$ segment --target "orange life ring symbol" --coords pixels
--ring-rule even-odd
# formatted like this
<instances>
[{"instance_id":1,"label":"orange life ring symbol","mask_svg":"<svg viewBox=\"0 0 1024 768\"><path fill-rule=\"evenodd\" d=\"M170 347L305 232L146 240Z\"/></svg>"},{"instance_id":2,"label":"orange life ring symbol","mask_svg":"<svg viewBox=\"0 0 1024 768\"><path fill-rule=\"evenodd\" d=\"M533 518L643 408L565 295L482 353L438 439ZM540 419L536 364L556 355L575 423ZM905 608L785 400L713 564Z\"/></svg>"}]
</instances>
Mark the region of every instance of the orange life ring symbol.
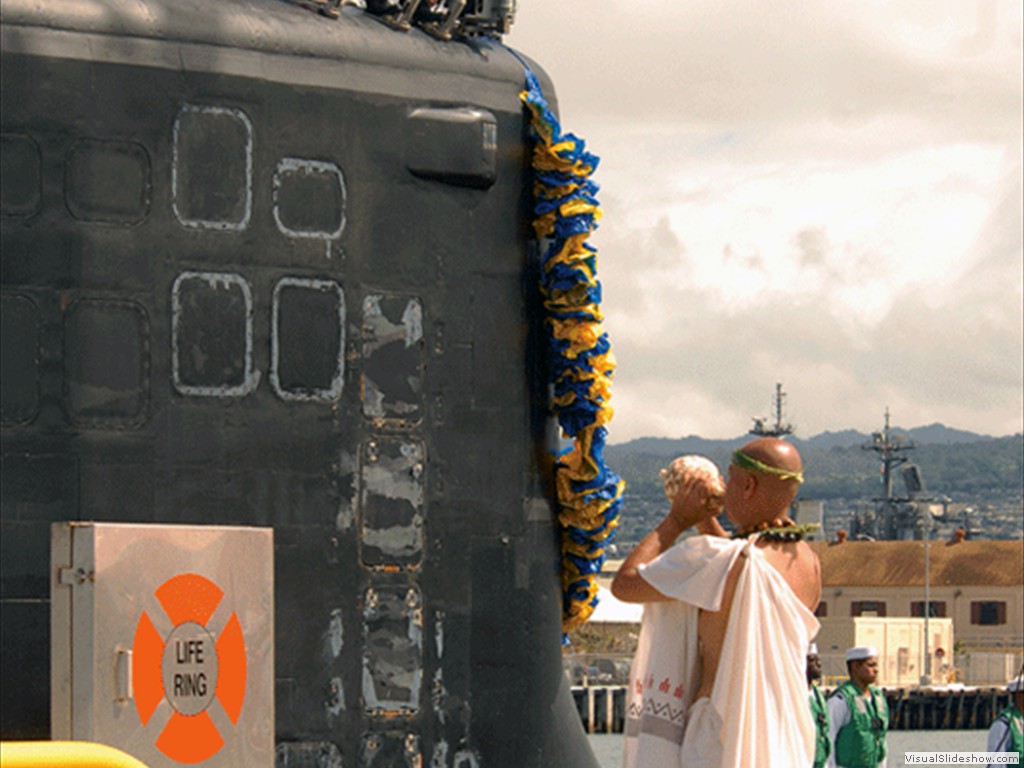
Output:
<instances>
[{"instance_id":1,"label":"orange life ring symbol","mask_svg":"<svg viewBox=\"0 0 1024 768\"><path fill-rule=\"evenodd\" d=\"M134 637L132 663L136 708L143 727L147 724L161 701L166 699L174 711L154 744L166 756L180 763L194 764L208 759L220 750L225 742L207 710L216 697L233 724L237 726L245 698L246 678L246 651L241 625L234 611L217 639L205 628L225 593L215 583L197 574L185 573L165 581L154 593L174 627L166 639L162 637L145 611L141 614Z\"/></svg>"}]
</instances>

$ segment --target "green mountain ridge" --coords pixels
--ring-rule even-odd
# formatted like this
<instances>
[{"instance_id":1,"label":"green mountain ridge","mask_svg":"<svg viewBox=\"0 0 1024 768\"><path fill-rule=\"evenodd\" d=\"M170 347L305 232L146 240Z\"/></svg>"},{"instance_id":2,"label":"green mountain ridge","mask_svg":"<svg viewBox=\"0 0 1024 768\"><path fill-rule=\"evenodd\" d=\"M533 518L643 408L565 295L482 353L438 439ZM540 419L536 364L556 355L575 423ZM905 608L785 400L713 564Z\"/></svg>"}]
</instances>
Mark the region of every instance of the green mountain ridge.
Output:
<instances>
[{"instance_id":1,"label":"green mountain ridge","mask_svg":"<svg viewBox=\"0 0 1024 768\"><path fill-rule=\"evenodd\" d=\"M916 448L902 454L918 466L925 485L922 495L947 496L953 501L971 501L980 498L1020 498L1024 491L1024 434L1001 437L981 435L935 424L908 430L896 428L891 431L915 442ZM840 498L869 500L883 493L879 457L874 451L863 449L872 436L852 430L827 432L805 440L793 436L789 439L800 451L804 461L806 482L801 490L801 498L826 500ZM694 453L707 456L724 470L729 462L731 451L752 437L746 434L731 440L712 440L694 436L682 438L641 438L605 447L605 455L609 465L627 481L627 495L655 498L663 494L658 471L676 456ZM897 469L896 490L902 495L903 489Z\"/></svg>"}]
</instances>

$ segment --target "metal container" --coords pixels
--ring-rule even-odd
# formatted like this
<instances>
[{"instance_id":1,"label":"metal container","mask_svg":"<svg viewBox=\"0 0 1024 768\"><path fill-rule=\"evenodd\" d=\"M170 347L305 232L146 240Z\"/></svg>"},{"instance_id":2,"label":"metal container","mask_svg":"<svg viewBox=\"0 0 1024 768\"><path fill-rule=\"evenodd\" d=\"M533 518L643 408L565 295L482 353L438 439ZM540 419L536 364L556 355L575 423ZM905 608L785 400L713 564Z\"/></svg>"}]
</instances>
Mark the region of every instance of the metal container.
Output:
<instances>
[{"instance_id":1,"label":"metal container","mask_svg":"<svg viewBox=\"0 0 1024 768\"><path fill-rule=\"evenodd\" d=\"M198 764L214 768L271 766L274 762L273 531L265 528L123 524L72 522L51 525L51 713L53 738L95 741L118 747L150 765Z\"/></svg>"}]
</instances>

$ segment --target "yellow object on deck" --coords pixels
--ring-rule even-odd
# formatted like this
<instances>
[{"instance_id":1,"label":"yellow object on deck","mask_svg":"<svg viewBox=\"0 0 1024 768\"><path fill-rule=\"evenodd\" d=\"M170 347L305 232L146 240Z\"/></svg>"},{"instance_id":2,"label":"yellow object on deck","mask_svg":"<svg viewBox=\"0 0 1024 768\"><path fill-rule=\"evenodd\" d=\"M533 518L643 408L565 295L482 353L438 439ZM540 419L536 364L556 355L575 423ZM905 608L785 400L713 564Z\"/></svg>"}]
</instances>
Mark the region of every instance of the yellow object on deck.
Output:
<instances>
[{"instance_id":1,"label":"yellow object on deck","mask_svg":"<svg viewBox=\"0 0 1024 768\"><path fill-rule=\"evenodd\" d=\"M143 762L111 746L83 741L0 741L0 768L148 768Z\"/></svg>"}]
</instances>

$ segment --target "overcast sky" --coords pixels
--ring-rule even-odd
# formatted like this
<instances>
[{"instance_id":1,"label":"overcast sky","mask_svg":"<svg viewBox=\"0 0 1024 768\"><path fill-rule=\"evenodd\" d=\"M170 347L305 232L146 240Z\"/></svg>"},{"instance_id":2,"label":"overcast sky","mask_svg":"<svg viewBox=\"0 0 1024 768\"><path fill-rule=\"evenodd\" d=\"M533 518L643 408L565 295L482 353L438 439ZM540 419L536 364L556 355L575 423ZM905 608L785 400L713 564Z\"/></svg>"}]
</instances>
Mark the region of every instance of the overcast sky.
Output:
<instances>
[{"instance_id":1,"label":"overcast sky","mask_svg":"<svg viewBox=\"0 0 1024 768\"><path fill-rule=\"evenodd\" d=\"M828 430L880 428L887 405L896 424L907 427L936 423L998 436L1024 430L1024 245L1022 241L1022 3L1014 1L724 2L720 0L520 0L516 23L504 42L540 63L555 82L563 128L582 137L602 161L596 175L605 219L590 241L599 251L607 327L619 362L613 393L612 443L643 436L735 437L750 428L752 416L768 416L776 381L788 392L787 414L803 438Z\"/></svg>"}]
</instances>

